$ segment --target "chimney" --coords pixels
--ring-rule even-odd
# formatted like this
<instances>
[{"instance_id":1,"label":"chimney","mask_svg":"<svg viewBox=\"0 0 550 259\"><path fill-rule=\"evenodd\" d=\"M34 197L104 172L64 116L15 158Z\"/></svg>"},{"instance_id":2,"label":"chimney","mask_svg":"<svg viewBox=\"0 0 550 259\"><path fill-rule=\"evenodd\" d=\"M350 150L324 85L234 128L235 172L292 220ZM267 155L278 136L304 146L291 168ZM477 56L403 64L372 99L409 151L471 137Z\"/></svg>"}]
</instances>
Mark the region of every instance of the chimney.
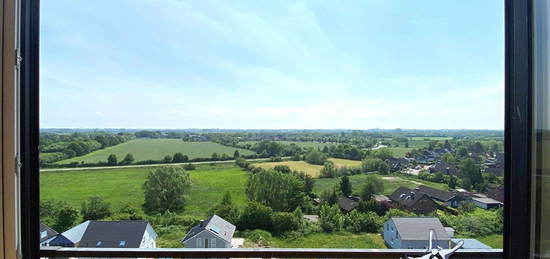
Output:
<instances>
[{"instance_id":1,"label":"chimney","mask_svg":"<svg viewBox=\"0 0 550 259\"><path fill-rule=\"evenodd\" d=\"M202 227L204 226L204 220L200 220L199 226Z\"/></svg>"}]
</instances>

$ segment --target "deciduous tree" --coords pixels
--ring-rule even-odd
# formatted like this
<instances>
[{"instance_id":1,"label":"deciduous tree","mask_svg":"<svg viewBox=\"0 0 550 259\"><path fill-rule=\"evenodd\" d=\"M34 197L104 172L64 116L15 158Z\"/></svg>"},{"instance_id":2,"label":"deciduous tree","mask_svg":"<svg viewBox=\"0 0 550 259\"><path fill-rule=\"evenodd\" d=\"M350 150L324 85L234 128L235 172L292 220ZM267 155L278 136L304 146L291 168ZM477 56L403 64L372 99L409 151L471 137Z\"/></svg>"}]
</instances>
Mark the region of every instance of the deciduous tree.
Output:
<instances>
[{"instance_id":1,"label":"deciduous tree","mask_svg":"<svg viewBox=\"0 0 550 259\"><path fill-rule=\"evenodd\" d=\"M167 211L177 212L182 211L185 205L185 195L191 187L191 181L188 173L180 167L173 167L166 166L155 169L149 174L146 181L143 186L145 194L145 201L144 208L147 213L163 213Z\"/></svg>"}]
</instances>

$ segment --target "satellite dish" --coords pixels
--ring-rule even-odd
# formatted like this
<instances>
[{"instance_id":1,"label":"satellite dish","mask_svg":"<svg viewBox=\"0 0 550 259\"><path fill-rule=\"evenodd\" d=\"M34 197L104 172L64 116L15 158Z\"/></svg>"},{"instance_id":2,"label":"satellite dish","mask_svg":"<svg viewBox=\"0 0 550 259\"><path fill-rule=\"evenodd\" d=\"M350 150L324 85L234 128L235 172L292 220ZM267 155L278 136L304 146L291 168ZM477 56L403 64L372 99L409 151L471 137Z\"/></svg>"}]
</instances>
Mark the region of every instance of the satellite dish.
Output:
<instances>
[{"instance_id":1,"label":"satellite dish","mask_svg":"<svg viewBox=\"0 0 550 259\"><path fill-rule=\"evenodd\" d=\"M451 255L463 246L464 242L463 239L459 241L456 246L450 249L442 249L441 247L433 248L433 241L434 231L430 229L430 233L429 246L427 251L425 251L429 253L425 255L420 257L407 257L407 259L449 259Z\"/></svg>"}]
</instances>

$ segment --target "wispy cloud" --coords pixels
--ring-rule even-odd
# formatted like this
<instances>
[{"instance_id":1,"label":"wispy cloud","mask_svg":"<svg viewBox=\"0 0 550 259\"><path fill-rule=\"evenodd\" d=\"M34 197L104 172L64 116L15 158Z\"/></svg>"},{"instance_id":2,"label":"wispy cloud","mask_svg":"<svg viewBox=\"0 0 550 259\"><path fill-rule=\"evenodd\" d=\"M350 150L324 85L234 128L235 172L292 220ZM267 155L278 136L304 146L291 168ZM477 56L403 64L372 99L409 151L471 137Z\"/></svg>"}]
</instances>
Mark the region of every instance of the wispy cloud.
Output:
<instances>
[{"instance_id":1,"label":"wispy cloud","mask_svg":"<svg viewBox=\"0 0 550 259\"><path fill-rule=\"evenodd\" d=\"M497 128L503 128L502 44L499 15L492 15L502 10L502 4L496 0L466 20L445 19L437 15L430 18L421 12L447 13L452 17L477 1L466 1L458 4L434 2L431 8L411 9L408 2L353 1L343 4L339 1L220 1L148 0L118 1L106 10L98 3L105 0L83 1L58 0L45 2L42 7L41 72L41 123L43 127L254 128ZM476 44L470 41L472 24L477 25ZM380 22L385 17L393 17L385 24Z\"/></svg>"}]
</instances>

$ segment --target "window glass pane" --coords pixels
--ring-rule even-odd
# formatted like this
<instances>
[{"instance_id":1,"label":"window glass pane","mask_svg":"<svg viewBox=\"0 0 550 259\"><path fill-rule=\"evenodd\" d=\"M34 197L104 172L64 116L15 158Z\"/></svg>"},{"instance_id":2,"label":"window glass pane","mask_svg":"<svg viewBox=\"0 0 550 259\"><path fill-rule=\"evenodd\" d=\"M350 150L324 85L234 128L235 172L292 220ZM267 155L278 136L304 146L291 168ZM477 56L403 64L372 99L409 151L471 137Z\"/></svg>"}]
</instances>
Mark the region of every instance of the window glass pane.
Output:
<instances>
[{"instance_id":1,"label":"window glass pane","mask_svg":"<svg viewBox=\"0 0 550 259\"><path fill-rule=\"evenodd\" d=\"M391 0L115 0L50 0L41 2L40 78L41 116L40 156L41 220L77 246L94 236L108 235L101 246L135 248L134 240L150 240L153 247L264 247L422 249L428 246L431 230L437 246L448 248L468 239L466 248L502 248L504 85L504 5L502 0ZM127 235L138 228L144 237ZM116 222L110 227L98 227L100 222Z\"/></svg>"},{"instance_id":2,"label":"window glass pane","mask_svg":"<svg viewBox=\"0 0 550 259\"><path fill-rule=\"evenodd\" d=\"M545 257L550 257L550 91L549 87L550 57L549 53L550 45L550 34L548 33L550 28L550 5L548 1L540 0L534 1L534 56L534 123L534 167L535 173L533 193L534 197L533 210L535 212L534 231L534 256Z\"/></svg>"}]
</instances>

